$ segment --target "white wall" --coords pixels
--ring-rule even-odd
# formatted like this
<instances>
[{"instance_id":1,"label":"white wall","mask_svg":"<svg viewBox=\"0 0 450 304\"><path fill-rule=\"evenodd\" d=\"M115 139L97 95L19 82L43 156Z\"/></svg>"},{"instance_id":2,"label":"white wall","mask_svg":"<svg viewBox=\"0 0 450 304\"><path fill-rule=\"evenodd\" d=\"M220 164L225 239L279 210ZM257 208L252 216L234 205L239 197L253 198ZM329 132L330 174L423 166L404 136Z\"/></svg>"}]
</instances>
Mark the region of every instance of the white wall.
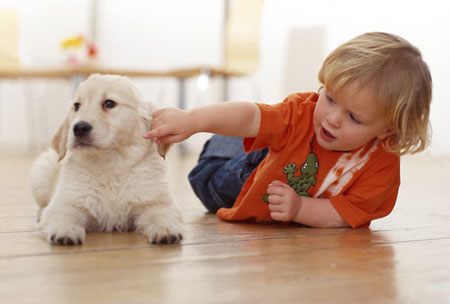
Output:
<instances>
[{"instance_id":1,"label":"white wall","mask_svg":"<svg viewBox=\"0 0 450 304\"><path fill-rule=\"evenodd\" d=\"M217 65L221 63L221 34L223 22L222 1L200 0L189 1L179 0L152 1L144 0L123 1L111 0L99 1L98 39L102 49L102 61L107 65L113 65L118 67L148 69L170 69L182 66L201 65Z\"/></svg>"},{"instance_id":2,"label":"white wall","mask_svg":"<svg viewBox=\"0 0 450 304\"><path fill-rule=\"evenodd\" d=\"M402 36L420 48L433 76L434 90L431 118L434 132L433 141L428 153L435 155L450 155L450 121L447 117L450 111L446 101L450 99L445 81L450 77L450 27L449 8L445 1L391 0L344 0L340 1L328 0L307 1L303 0L265 0L262 15L260 51L260 69L251 77L232 81L230 99L257 100L269 103L277 102L293 91L317 90L316 74L326 54L343 42L365 31L385 31L395 33ZM98 42L100 47L100 63L114 67L152 69L165 69L201 65L220 66L222 60L223 0L132 0L99 0L97 27ZM59 42L68 35L89 32L89 11L91 0L62 1L58 0L0 0L0 8L11 7L17 9L20 20L20 58L25 66L53 66L62 64ZM59 121L66 102L74 91L69 83L37 81L27 85L19 81L2 81L0 89L0 147L12 145L25 147L31 138L39 142L47 142ZM135 80L144 95L162 105L177 105L177 87L175 81L160 79ZM206 93L195 90L195 79L189 84L188 107L217 101L220 97L220 84L216 81ZM27 113L35 113L31 125L25 123L30 119ZM32 107L26 97L27 92L31 92ZM37 111L23 112L29 107ZM43 116L46 121L46 127L42 127Z\"/></svg>"}]
</instances>

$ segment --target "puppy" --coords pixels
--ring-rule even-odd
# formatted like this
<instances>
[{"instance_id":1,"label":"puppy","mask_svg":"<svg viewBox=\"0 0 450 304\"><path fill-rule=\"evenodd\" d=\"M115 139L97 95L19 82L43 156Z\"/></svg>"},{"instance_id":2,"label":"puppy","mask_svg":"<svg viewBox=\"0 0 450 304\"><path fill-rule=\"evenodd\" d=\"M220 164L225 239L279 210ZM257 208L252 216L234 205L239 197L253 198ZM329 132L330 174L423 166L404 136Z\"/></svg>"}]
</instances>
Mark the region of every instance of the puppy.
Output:
<instances>
[{"instance_id":1,"label":"puppy","mask_svg":"<svg viewBox=\"0 0 450 304\"><path fill-rule=\"evenodd\" d=\"M52 140L51 147L38 156L31 169L29 181L33 196L39 207L37 231L52 243L63 245L78 245L83 243L87 232L135 231L144 234L152 244L172 244L180 242L183 233L181 214L179 210L174 204L169 190L164 157L169 147L165 145L157 145L152 141L143 139L142 134L151 128L151 115L155 108L153 104L143 102L139 96L138 91L129 79L120 76L95 74L91 76L79 85L67 116Z\"/></svg>"}]
</instances>

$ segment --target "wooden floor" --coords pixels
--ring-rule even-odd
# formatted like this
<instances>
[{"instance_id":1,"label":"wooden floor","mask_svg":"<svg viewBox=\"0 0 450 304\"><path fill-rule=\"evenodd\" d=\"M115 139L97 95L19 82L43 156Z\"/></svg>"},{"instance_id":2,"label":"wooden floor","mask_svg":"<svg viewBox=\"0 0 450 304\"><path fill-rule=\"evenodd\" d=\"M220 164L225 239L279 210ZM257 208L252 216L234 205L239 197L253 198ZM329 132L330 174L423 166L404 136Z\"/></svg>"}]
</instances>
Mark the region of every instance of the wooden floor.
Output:
<instances>
[{"instance_id":1,"label":"wooden floor","mask_svg":"<svg viewBox=\"0 0 450 304\"><path fill-rule=\"evenodd\" d=\"M186 235L181 245L159 246L148 244L145 237L134 233L89 234L84 245L77 247L52 246L35 234L34 229L36 207L32 201L27 185L27 176L31 161L30 157L12 156L0 156L0 303L294 303L450 303L450 161L422 157L405 159L402 164L403 183L396 208L389 217L374 222L370 229L316 229L293 225L286 226L228 223L218 221L214 215L206 214L190 190L186 176L196 159L181 159L174 153L169 156L171 185L178 202L185 211Z\"/></svg>"}]
</instances>

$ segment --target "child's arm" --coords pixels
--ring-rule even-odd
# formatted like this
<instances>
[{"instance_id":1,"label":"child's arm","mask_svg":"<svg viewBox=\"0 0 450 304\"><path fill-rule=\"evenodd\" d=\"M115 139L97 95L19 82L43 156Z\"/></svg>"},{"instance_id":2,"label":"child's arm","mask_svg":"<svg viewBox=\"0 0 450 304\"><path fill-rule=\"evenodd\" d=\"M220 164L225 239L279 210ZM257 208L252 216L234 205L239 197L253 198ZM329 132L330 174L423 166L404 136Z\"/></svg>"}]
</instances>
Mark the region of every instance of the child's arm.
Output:
<instances>
[{"instance_id":1,"label":"child's arm","mask_svg":"<svg viewBox=\"0 0 450 304\"><path fill-rule=\"evenodd\" d=\"M271 216L274 220L283 221L291 221L314 227L350 227L335 209L332 205L329 199L317 198L298 196L294 189L293 189L288 185L280 181L273 181L268 187L267 193L269 194L269 208L271 212Z\"/></svg>"},{"instance_id":2,"label":"child's arm","mask_svg":"<svg viewBox=\"0 0 450 304\"><path fill-rule=\"evenodd\" d=\"M155 111L153 115L152 130L143 135L146 139L157 138L157 142L166 143L180 142L188 138L195 133L206 132L229 136L244 137L254 137L258 134L261 117L259 108L256 104L248 102L225 102L189 110L182 110L174 108L166 108Z\"/></svg>"}]
</instances>

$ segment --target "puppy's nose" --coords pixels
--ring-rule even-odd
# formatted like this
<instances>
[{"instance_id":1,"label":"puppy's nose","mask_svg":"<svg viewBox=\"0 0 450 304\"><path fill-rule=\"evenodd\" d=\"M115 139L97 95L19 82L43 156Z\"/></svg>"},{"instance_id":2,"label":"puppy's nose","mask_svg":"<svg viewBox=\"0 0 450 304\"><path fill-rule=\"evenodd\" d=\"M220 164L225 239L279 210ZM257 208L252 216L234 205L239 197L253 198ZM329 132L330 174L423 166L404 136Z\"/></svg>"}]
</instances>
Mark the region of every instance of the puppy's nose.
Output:
<instances>
[{"instance_id":1,"label":"puppy's nose","mask_svg":"<svg viewBox=\"0 0 450 304\"><path fill-rule=\"evenodd\" d=\"M92 129L92 126L88 123L84 121L82 121L77 123L76 123L73 128L73 131L76 137L82 137L88 135Z\"/></svg>"}]
</instances>

